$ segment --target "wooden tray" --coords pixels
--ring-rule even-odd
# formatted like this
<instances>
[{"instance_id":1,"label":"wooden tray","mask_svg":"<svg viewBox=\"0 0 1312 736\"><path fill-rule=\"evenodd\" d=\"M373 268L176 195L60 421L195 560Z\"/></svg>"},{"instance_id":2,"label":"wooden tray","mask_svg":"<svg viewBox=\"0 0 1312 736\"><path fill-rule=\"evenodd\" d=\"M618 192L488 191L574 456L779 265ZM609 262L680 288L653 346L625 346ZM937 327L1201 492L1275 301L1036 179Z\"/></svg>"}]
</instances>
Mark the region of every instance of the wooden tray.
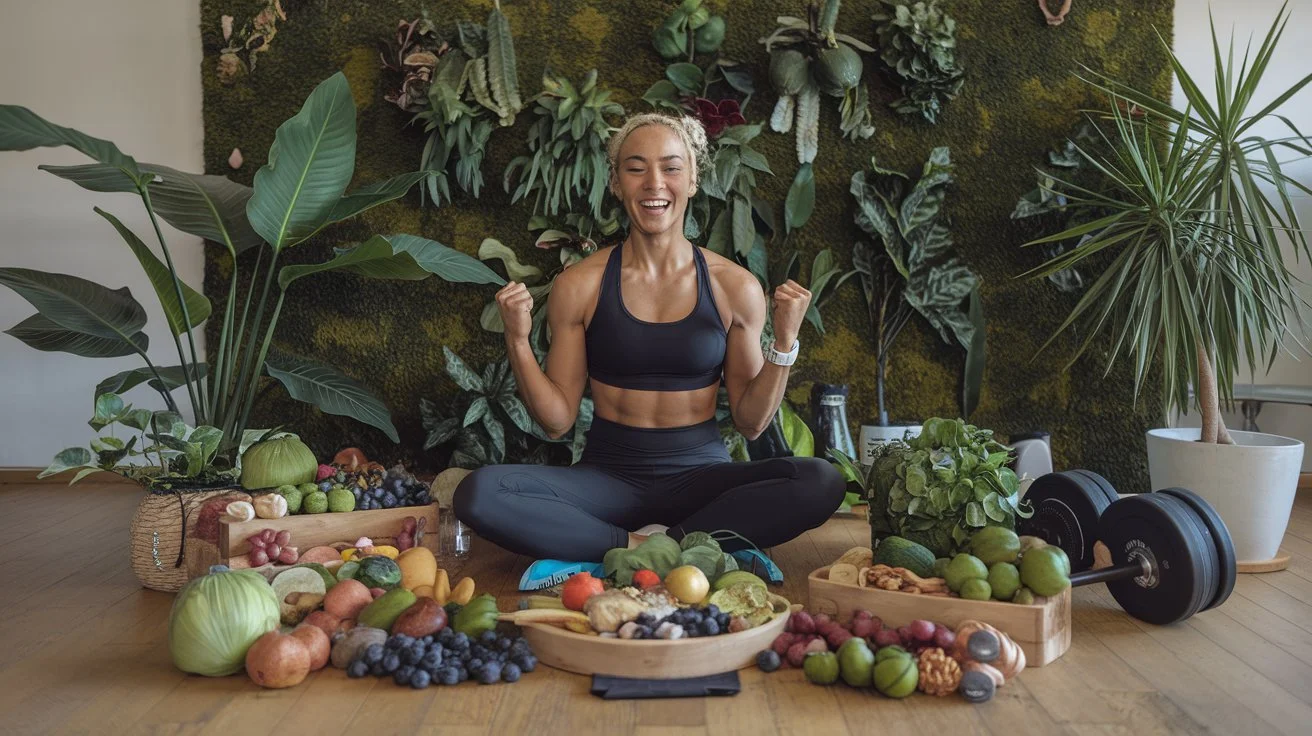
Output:
<instances>
[{"instance_id":1,"label":"wooden tray","mask_svg":"<svg viewBox=\"0 0 1312 736\"><path fill-rule=\"evenodd\" d=\"M887 626L899 627L917 619L924 619L954 627L966 620L982 621L1006 633L1024 650L1028 666L1039 667L1055 660L1069 648L1071 640L1070 606L1071 592L1069 588L1061 595L1048 598L1038 597L1032 606L996 601L978 601L952 597L928 596L829 582L828 575L830 567L826 566L813 571L808 578L809 610L815 613L825 613L846 624L856 609L867 609Z\"/></svg>"},{"instance_id":2,"label":"wooden tray","mask_svg":"<svg viewBox=\"0 0 1312 736\"><path fill-rule=\"evenodd\" d=\"M267 528L291 531L292 545L302 552L312 547L341 542L352 542L361 537L369 537L378 545L392 544L406 517L426 518L421 545L438 552L438 507L435 503L429 505L362 511L291 515L275 520L257 518L246 522L220 522L218 554L221 559L213 564L225 564L229 558L245 554L251 549L247 539Z\"/></svg>"},{"instance_id":3,"label":"wooden tray","mask_svg":"<svg viewBox=\"0 0 1312 736\"><path fill-rule=\"evenodd\" d=\"M648 679L671 679L707 676L754 666L757 654L770 646L777 635L783 631L790 613L780 612L769 622L743 632L680 640L626 640L581 634L546 624L524 624L522 631L540 662L551 667L585 675L597 674ZM799 610L801 605L793 605L790 610Z\"/></svg>"}]
</instances>

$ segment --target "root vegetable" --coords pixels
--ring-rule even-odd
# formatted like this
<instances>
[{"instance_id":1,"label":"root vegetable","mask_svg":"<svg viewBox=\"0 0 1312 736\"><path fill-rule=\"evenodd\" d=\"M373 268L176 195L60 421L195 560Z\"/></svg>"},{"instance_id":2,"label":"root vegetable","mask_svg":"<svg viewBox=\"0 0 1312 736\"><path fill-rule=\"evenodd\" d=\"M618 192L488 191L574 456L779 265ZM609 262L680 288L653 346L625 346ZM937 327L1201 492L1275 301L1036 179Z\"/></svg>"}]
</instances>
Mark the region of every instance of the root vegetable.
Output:
<instances>
[{"instance_id":1,"label":"root vegetable","mask_svg":"<svg viewBox=\"0 0 1312 736\"><path fill-rule=\"evenodd\" d=\"M269 558L267 552L261 548L255 548L248 555L250 563L253 567L259 567L269 563Z\"/></svg>"},{"instance_id":2,"label":"root vegetable","mask_svg":"<svg viewBox=\"0 0 1312 736\"><path fill-rule=\"evenodd\" d=\"M771 649L777 653L782 657L786 655L789 649L796 640L795 634L785 632L778 635L772 644Z\"/></svg>"},{"instance_id":3,"label":"root vegetable","mask_svg":"<svg viewBox=\"0 0 1312 736\"><path fill-rule=\"evenodd\" d=\"M281 553L281 546L275 543L265 545L265 551L270 559L277 559Z\"/></svg>"},{"instance_id":4,"label":"root vegetable","mask_svg":"<svg viewBox=\"0 0 1312 736\"><path fill-rule=\"evenodd\" d=\"M868 638L876 633L879 629L877 622L871 618L857 618L853 620L851 627L851 633L855 636L862 638Z\"/></svg>"},{"instance_id":5,"label":"root vegetable","mask_svg":"<svg viewBox=\"0 0 1312 736\"><path fill-rule=\"evenodd\" d=\"M306 647L310 657L310 672L316 671L323 668L329 660L331 648L328 636L319 628L313 625L308 625L303 623L295 628L290 634L301 640Z\"/></svg>"},{"instance_id":6,"label":"root vegetable","mask_svg":"<svg viewBox=\"0 0 1312 736\"><path fill-rule=\"evenodd\" d=\"M795 642L788 648L786 658L790 666L798 668L802 666L807 650L807 644L800 642Z\"/></svg>"},{"instance_id":7,"label":"root vegetable","mask_svg":"<svg viewBox=\"0 0 1312 736\"><path fill-rule=\"evenodd\" d=\"M298 560L298 555L297 548L295 547L286 546L281 549L277 558L279 562L286 564L295 564Z\"/></svg>"},{"instance_id":8,"label":"root vegetable","mask_svg":"<svg viewBox=\"0 0 1312 736\"><path fill-rule=\"evenodd\" d=\"M274 541L277 544L284 547L290 544L291 536L291 532L287 530L283 530L276 533Z\"/></svg>"},{"instance_id":9,"label":"root vegetable","mask_svg":"<svg viewBox=\"0 0 1312 736\"><path fill-rule=\"evenodd\" d=\"M903 642L898 630L894 629L881 629L873 635L875 645L879 648L898 645Z\"/></svg>"},{"instance_id":10,"label":"root vegetable","mask_svg":"<svg viewBox=\"0 0 1312 736\"><path fill-rule=\"evenodd\" d=\"M916 640L922 642L929 642L933 640L937 627L933 622L926 620L914 620L908 626L909 631Z\"/></svg>"},{"instance_id":11,"label":"root vegetable","mask_svg":"<svg viewBox=\"0 0 1312 736\"><path fill-rule=\"evenodd\" d=\"M793 632L804 634L811 634L816 632L816 623L812 616L803 610L792 614L787 625L787 630Z\"/></svg>"}]
</instances>

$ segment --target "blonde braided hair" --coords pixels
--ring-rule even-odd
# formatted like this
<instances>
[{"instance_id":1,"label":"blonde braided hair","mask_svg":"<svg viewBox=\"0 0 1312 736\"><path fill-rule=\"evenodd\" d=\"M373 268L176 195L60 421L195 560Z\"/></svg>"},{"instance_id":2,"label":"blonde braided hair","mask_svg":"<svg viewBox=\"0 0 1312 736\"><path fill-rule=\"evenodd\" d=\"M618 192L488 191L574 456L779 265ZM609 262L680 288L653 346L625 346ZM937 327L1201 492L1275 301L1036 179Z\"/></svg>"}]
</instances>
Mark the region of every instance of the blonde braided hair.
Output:
<instances>
[{"instance_id":1,"label":"blonde braided hair","mask_svg":"<svg viewBox=\"0 0 1312 736\"><path fill-rule=\"evenodd\" d=\"M706 132L701 122L694 118L686 115L678 117L652 112L639 114L631 117L609 138L607 153L610 170L610 189L615 196L619 197L618 184L618 159L623 145L629 134L640 128L652 125L661 125L675 132L683 143L691 159L690 165L692 186L690 195L696 192L700 176L700 162L708 157L708 140Z\"/></svg>"}]
</instances>

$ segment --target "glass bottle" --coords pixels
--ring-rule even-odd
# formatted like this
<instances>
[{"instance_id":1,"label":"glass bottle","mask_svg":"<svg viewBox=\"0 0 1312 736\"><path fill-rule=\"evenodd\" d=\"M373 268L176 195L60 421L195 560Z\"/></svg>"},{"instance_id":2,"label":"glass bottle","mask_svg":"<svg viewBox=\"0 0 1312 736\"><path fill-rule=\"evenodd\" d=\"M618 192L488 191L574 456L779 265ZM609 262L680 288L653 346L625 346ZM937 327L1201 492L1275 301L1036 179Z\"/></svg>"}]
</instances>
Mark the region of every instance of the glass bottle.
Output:
<instances>
[{"instance_id":1,"label":"glass bottle","mask_svg":"<svg viewBox=\"0 0 1312 736\"><path fill-rule=\"evenodd\" d=\"M846 413L846 402L849 391L848 385L816 383L811 390L812 426L814 434L815 457L826 458L828 449L834 449L842 452L850 458L856 458L855 446L851 436Z\"/></svg>"},{"instance_id":2,"label":"glass bottle","mask_svg":"<svg viewBox=\"0 0 1312 736\"><path fill-rule=\"evenodd\" d=\"M452 509L448 507L440 510L439 517L440 521L439 548L439 556L445 559L465 559L469 555L471 543L470 529L457 519Z\"/></svg>"}]
</instances>

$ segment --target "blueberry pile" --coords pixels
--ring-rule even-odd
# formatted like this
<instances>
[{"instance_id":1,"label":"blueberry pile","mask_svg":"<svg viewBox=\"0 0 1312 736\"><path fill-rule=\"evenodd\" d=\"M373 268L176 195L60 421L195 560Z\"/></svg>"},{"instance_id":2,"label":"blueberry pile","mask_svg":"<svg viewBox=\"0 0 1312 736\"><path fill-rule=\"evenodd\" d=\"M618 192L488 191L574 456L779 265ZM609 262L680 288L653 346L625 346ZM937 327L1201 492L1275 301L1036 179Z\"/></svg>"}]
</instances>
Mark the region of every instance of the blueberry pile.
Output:
<instances>
[{"instance_id":1,"label":"blueberry pile","mask_svg":"<svg viewBox=\"0 0 1312 736\"><path fill-rule=\"evenodd\" d=\"M431 501L429 486L406 471L403 466L398 465L384 472L377 469L354 472L338 471L336 475L319 482L319 488L326 493L337 487L344 487L351 490L355 498L355 510L370 510L429 505Z\"/></svg>"},{"instance_id":2,"label":"blueberry pile","mask_svg":"<svg viewBox=\"0 0 1312 736\"><path fill-rule=\"evenodd\" d=\"M523 636L513 639L489 631L474 639L445 627L438 635L415 638L400 634L391 636L384 645L371 645L347 666L347 676L354 678L391 676L397 685L421 689L434 685L455 685L466 680L473 679L483 684L493 684L499 681L511 683L518 681L523 673L531 672L537 667L537 660Z\"/></svg>"},{"instance_id":3,"label":"blueberry pile","mask_svg":"<svg viewBox=\"0 0 1312 736\"><path fill-rule=\"evenodd\" d=\"M681 608L660 620L647 613L640 614L636 621L638 627L633 638L638 639L657 639L656 632L664 622L682 626L683 636L691 638L718 635L728 633L728 629L730 616L712 604L703 609Z\"/></svg>"}]
</instances>

